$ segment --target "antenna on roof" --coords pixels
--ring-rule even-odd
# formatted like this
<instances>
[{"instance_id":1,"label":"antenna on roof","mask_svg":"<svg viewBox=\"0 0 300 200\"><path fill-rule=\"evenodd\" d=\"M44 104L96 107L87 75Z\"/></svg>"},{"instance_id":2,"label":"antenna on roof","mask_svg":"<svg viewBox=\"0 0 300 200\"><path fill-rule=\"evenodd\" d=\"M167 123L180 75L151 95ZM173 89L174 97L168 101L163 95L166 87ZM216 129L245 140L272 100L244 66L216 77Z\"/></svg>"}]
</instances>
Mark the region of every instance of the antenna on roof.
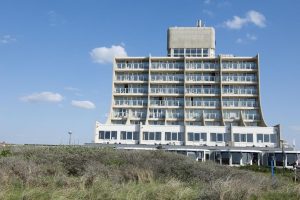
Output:
<instances>
[{"instance_id":1,"label":"antenna on roof","mask_svg":"<svg viewBox=\"0 0 300 200\"><path fill-rule=\"evenodd\" d=\"M198 27L202 27L203 25L201 20L197 20L197 22L196 26Z\"/></svg>"}]
</instances>

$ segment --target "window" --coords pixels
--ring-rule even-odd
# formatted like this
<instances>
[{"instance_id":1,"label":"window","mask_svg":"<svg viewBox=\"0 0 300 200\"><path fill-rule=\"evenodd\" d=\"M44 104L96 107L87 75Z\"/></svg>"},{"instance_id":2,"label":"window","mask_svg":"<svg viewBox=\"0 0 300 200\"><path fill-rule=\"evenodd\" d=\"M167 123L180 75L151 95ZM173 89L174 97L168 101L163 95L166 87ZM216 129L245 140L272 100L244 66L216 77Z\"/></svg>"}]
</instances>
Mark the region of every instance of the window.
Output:
<instances>
[{"instance_id":1,"label":"window","mask_svg":"<svg viewBox=\"0 0 300 200\"><path fill-rule=\"evenodd\" d=\"M198 133L194 133L194 140L196 141L200 141L200 134Z\"/></svg>"},{"instance_id":2,"label":"window","mask_svg":"<svg viewBox=\"0 0 300 200\"><path fill-rule=\"evenodd\" d=\"M177 140L177 132L172 132L172 140Z\"/></svg>"},{"instance_id":3,"label":"window","mask_svg":"<svg viewBox=\"0 0 300 200\"><path fill-rule=\"evenodd\" d=\"M241 142L247 142L246 138L246 134L242 134L240 135L241 139Z\"/></svg>"},{"instance_id":4,"label":"window","mask_svg":"<svg viewBox=\"0 0 300 200\"><path fill-rule=\"evenodd\" d=\"M188 141L194 141L193 134L194 133L189 132L188 135Z\"/></svg>"},{"instance_id":5,"label":"window","mask_svg":"<svg viewBox=\"0 0 300 200\"><path fill-rule=\"evenodd\" d=\"M104 139L104 131L99 131L99 139Z\"/></svg>"},{"instance_id":6,"label":"window","mask_svg":"<svg viewBox=\"0 0 300 200\"><path fill-rule=\"evenodd\" d=\"M156 132L155 135L155 140L161 140L161 132Z\"/></svg>"},{"instance_id":7,"label":"window","mask_svg":"<svg viewBox=\"0 0 300 200\"><path fill-rule=\"evenodd\" d=\"M165 139L166 141L170 141L171 139L171 132L165 132Z\"/></svg>"},{"instance_id":8,"label":"window","mask_svg":"<svg viewBox=\"0 0 300 200\"><path fill-rule=\"evenodd\" d=\"M257 140L258 144L259 142L263 142L263 134L257 134Z\"/></svg>"},{"instance_id":9,"label":"window","mask_svg":"<svg viewBox=\"0 0 300 200\"><path fill-rule=\"evenodd\" d=\"M201 133L201 138L203 141L207 141L207 134L205 133Z\"/></svg>"},{"instance_id":10,"label":"window","mask_svg":"<svg viewBox=\"0 0 300 200\"><path fill-rule=\"evenodd\" d=\"M277 143L277 135L275 134L271 134L270 137L272 143Z\"/></svg>"},{"instance_id":11,"label":"window","mask_svg":"<svg viewBox=\"0 0 300 200\"><path fill-rule=\"evenodd\" d=\"M234 142L240 142L240 134L236 133L234 133Z\"/></svg>"},{"instance_id":12,"label":"window","mask_svg":"<svg viewBox=\"0 0 300 200\"><path fill-rule=\"evenodd\" d=\"M132 140L132 132L127 132L127 140Z\"/></svg>"},{"instance_id":13,"label":"window","mask_svg":"<svg viewBox=\"0 0 300 200\"><path fill-rule=\"evenodd\" d=\"M270 142L270 135L268 134L264 134L264 142Z\"/></svg>"},{"instance_id":14,"label":"window","mask_svg":"<svg viewBox=\"0 0 300 200\"><path fill-rule=\"evenodd\" d=\"M180 132L178 134L178 141L183 141L183 134L184 133Z\"/></svg>"},{"instance_id":15,"label":"window","mask_svg":"<svg viewBox=\"0 0 300 200\"><path fill-rule=\"evenodd\" d=\"M110 139L110 131L106 131L105 134L105 139Z\"/></svg>"},{"instance_id":16,"label":"window","mask_svg":"<svg viewBox=\"0 0 300 200\"><path fill-rule=\"evenodd\" d=\"M252 144L253 140L253 134L248 133L247 136L247 142L251 142Z\"/></svg>"},{"instance_id":17,"label":"window","mask_svg":"<svg viewBox=\"0 0 300 200\"><path fill-rule=\"evenodd\" d=\"M148 140L148 132L143 132L143 138L144 140Z\"/></svg>"},{"instance_id":18,"label":"window","mask_svg":"<svg viewBox=\"0 0 300 200\"><path fill-rule=\"evenodd\" d=\"M216 133L210 133L211 141L216 142L217 137L216 139Z\"/></svg>"},{"instance_id":19,"label":"window","mask_svg":"<svg viewBox=\"0 0 300 200\"><path fill-rule=\"evenodd\" d=\"M223 140L223 134L222 133L218 133L217 136L217 142L222 142Z\"/></svg>"},{"instance_id":20,"label":"window","mask_svg":"<svg viewBox=\"0 0 300 200\"><path fill-rule=\"evenodd\" d=\"M117 131L112 131L111 134L111 139L115 139L116 141L117 137Z\"/></svg>"},{"instance_id":21,"label":"window","mask_svg":"<svg viewBox=\"0 0 300 200\"><path fill-rule=\"evenodd\" d=\"M149 140L154 140L154 132L150 132L149 135Z\"/></svg>"},{"instance_id":22,"label":"window","mask_svg":"<svg viewBox=\"0 0 300 200\"><path fill-rule=\"evenodd\" d=\"M231 140L231 134L229 133L224 133L224 141L227 142Z\"/></svg>"},{"instance_id":23,"label":"window","mask_svg":"<svg viewBox=\"0 0 300 200\"><path fill-rule=\"evenodd\" d=\"M121 131L121 140L126 140L126 131Z\"/></svg>"},{"instance_id":24,"label":"window","mask_svg":"<svg viewBox=\"0 0 300 200\"><path fill-rule=\"evenodd\" d=\"M133 140L139 140L139 132L134 132L133 135Z\"/></svg>"}]
</instances>

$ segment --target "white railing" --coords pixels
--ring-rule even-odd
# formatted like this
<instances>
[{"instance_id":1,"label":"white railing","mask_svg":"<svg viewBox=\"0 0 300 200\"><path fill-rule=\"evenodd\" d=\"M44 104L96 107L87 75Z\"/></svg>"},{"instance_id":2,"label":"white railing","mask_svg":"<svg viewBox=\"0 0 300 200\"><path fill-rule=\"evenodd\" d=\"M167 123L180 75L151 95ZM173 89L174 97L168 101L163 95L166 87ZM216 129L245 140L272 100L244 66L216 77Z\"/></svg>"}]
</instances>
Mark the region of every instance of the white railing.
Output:
<instances>
[{"instance_id":1,"label":"white railing","mask_svg":"<svg viewBox=\"0 0 300 200\"><path fill-rule=\"evenodd\" d=\"M131 62L127 63L123 62L121 63L117 63L117 69L148 69L149 67L149 63L145 62L139 62L141 63L135 62Z\"/></svg>"},{"instance_id":2,"label":"white railing","mask_svg":"<svg viewBox=\"0 0 300 200\"><path fill-rule=\"evenodd\" d=\"M150 105L155 106L183 106L183 101L173 100L168 100L164 101L160 100L151 100L150 103Z\"/></svg>"},{"instance_id":3,"label":"white railing","mask_svg":"<svg viewBox=\"0 0 300 200\"><path fill-rule=\"evenodd\" d=\"M219 81L219 77L209 76L201 76L189 75L187 76L186 77L186 81Z\"/></svg>"},{"instance_id":4,"label":"white railing","mask_svg":"<svg viewBox=\"0 0 300 200\"><path fill-rule=\"evenodd\" d=\"M149 117L150 118L165 118L165 113L164 113L150 112Z\"/></svg>"},{"instance_id":5,"label":"white railing","mask_svg":"<svg viewBox=\"0 0 300 200\"><path fill-rule=\"evenodd\" d=\"M216 101L186 101L185 104L186 102L186 106L192 106L207 107L219 107L220 103Z\"/></svg>"},{"instance_id":6,"label":"white railing","mask_svg":"<svg viewBox=\"0 0 300 200\"><path fill-rule=\"evenodd\" d=\"M255 76L223 76L222 79L222 81L231 82L256 82L257 80Z\"/></svg>"},{"instance_id":7,"label":"white railing","mask_svg":"<svg viewBox=\"0 0 300 200\"><path fill-rule=\"evenodd\" d=\"M179 89L181 88L151 88L151 93L156 93L171 94L183 94L184 92L183 88Z\"/></svg>"},{"instance_id":8,"label":"white railing","mask_svg":"<svg viewBox=\"0 0 300 200\"><path fill-rule=\"evenodd\" d=\"M136 75L117 75L115 79L117 81L148 81L148 76Z\"/></svg>"},{"instance_id":9,"label":"white railing","mask_svg":"<svg viewBox=\"0 0 300 200\"><path fill-rule=\"evenodd\" d=\"M115 100L115 105L126 106L146 106L147 104L147 100Z\"/></svg>"},{"instance_id":10,"label":"white railing","mask_svg":"<svg viewBox=\"0 0 300 200\"><path fill-rule=\"evenodd\" d=\"M252 62L223 62L222 64L222 68L225 69L257 69L257 67L256 63Z\"/></svg>"},{"instance_id":11,"label":"white railing","mask_svg":"<svg viewBox=\"0 0 300 200\"><path fill-rule=\"evenodd\" d=\"M217 69L219 68L219 64L217 63L201 62L190 62L186 63L186 69Z\"/></svg>"},{"instance_id":12,"label":"white railing","mask_svg":"<svg viewBox=\"0 0 300 200\"><path fill-rule=\"evenodd\" d=\"M226 107L258 107L258 103L257 102L249 101L223 101L223 106Z\"/></svg>"},{"instance_id":13,"label":"white railing","mask_svg":"<svg viewBox=\"0 0 300 200\"><path fill-rule=\"evenodd\" d=\"M211 88L186 88L186 93L191 94L219 94L220 92L220 90L219 89Z\"/></svg>"},{"instance_id":14,"label":"white railing","mask_svg":"<svg viewBox=\"0 0 300 200\"><path fill-rule=\"evenodd\" d=\"M250 94L255 95L257 94L257 90L255 89L231 89L227 88L229 89L225 88L227 89L223 89L223 93L226 94Z\"/></svg>"},{"instance_id":15,"label":"white railing","mask_svg":"<svg viewBox=\"0 0 300 200\"><path fill-rule=\"evenodd\" d=\"M182 81L184 80L183 75L179 76L165 75L152 75L151 77L151 81Z\"/></svg>"},{"instance_id":16,"label":"white railing","mask_svg":"<svg viewBox=\"0 0 300 200\"><path fill-rule=\"evenodd\" d=\"M152 62L151 64L151 68L154 69L184 69L184 63L180 62Z\"/></svg>"},{"instance_id":17,"label":"white railing","mask_svg":"<svg viewBox=\"0 0 300 200\"><path fill-rule=\"evenodd\" d=\"M145 88L115 88L115 93L147 93L147 89Z\"/></svg>"}]
</instances>

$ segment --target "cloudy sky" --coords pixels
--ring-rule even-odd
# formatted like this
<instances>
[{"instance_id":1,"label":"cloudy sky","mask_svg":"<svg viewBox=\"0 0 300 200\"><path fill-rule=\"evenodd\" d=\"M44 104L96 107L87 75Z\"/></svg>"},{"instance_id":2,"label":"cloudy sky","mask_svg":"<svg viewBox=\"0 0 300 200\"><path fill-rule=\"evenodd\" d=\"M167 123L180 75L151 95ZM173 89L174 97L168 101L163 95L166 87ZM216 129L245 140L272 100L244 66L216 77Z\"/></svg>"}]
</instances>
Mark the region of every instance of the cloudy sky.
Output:
<instances>
[{"instance_id":1,"label":"cloudy sky","mask_svg":"<svg viewBox=\"0 0 300 200\"><path fill-rule=\"evenodd\" d=\"M1 0L0 14L0 141L15 143L41 143L64 144L68 142L68 131L73 131L73 142L78 143L91 142L93 138L95 121L105 122L111 99L112 58L117 55L124 56L166 56L166 31L169 26L194 26L197 19L202 19L207 26L214 26L216 30L216 54L233 54L243 56L254 56L259 52L261 61L261 71L262 103L265 119L269 125L281 124L284 137L291 142L294 138L300 147L300 65L300 19L299 15L300 1L269 1L251 0L245 1L189 0L185 1L163 0L140 1L110 0L53 0L33 1Z\"/></svg>"}]
</instances>

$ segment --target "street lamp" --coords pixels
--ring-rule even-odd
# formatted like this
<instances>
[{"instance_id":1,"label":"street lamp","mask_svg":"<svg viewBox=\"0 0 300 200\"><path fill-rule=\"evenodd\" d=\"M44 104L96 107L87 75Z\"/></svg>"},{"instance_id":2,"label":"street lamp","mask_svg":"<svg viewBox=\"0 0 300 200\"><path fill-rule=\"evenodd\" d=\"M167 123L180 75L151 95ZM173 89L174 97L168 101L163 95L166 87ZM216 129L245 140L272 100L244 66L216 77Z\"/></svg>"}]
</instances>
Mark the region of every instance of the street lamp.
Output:
<instances>
[{"instance_id":1,"label":"street lamp","mask_svg":"<svg viewBox=\"0 0 300 200\"><path fill-rule=\"evenodd\" d=\"M282 173L284 173L285 165L285 161L284 148L284 140L280 140L281 144L282 152L282 166L283 168Z\"/></svg>"},{"instance_id":2,"label":"street lamp","mask_svg":"<svg viewBox=\"0 0 300 200\"><path fill-rule=\"evenodd\" d=\"M70 131L68 132L69 136L69 145L71 145L71 138L72 132Z\"/></svg>"}]
</instances>

